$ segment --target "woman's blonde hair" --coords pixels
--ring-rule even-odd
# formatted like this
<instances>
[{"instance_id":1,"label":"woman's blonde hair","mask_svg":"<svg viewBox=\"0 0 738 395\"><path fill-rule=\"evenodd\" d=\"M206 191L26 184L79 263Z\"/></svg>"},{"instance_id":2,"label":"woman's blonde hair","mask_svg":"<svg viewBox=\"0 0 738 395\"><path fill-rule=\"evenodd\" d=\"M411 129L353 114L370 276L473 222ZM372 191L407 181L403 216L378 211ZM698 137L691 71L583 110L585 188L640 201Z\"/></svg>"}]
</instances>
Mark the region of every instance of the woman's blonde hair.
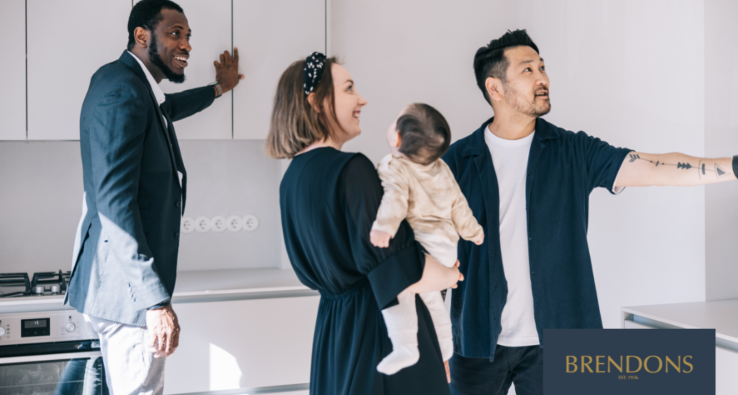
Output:
<instances>
[{"instance_id":1,"label":"woman's blonde hair","mask_svg":"<svg viewBox=\"0 0 738 395\"><path fill-rule=\"evenodd\" d=\"M339 124L335 114L335 99L331 69L333 64L339 64L334 56L326 60L322 76L314 90L314 102L319 111L309 103L304 91L303 71L305 64L304 60L294 62L284 71L280 78L274 100L269 133L266 139L266 152L268 156L277 159L291 158L308 146L316 141L323 141L332 136L328 116L332 117L336 124ZM330 102L330 109L322 108L327 98Z\"/></svg>"}]
</instances>

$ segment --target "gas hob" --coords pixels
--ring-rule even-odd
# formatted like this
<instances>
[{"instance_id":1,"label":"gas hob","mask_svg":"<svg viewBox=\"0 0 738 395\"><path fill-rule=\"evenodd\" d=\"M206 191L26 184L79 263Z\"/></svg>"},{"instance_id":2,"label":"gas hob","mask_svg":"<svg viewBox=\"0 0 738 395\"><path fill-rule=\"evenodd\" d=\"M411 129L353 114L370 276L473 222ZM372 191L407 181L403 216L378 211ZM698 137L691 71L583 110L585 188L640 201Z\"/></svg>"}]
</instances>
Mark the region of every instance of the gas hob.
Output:
<instances>
[{"instance_id":1,"label":"gas hob","mask_svg":"<svg viewBox=\"0 0 738 395\"><path fill-rule=\"evenodd\" d=\"M42 272L34 273L30 281L27 273L8 273L0 274L0 298L7 298L30 297L44 296L63 295L66 293L71 273L70 271L65 272L61 271L55 272Z\"/></svg>"}]
</instances>

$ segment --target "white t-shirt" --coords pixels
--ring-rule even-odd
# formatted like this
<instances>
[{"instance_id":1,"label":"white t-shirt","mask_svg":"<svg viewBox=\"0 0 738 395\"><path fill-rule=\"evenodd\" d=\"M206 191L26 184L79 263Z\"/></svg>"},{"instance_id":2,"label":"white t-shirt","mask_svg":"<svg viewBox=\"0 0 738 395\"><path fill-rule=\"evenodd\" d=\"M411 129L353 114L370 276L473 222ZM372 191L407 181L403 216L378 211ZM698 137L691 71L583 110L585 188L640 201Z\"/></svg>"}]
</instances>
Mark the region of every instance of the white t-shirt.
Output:
<instances>
[{"instance_id":1,"label":"white t-shirt","mask_svg":"<svg viewBox=\"0 0 738 395\"><path fill-rule=\"evenodd\" d=\"M535 132L524 138L517 140L507 140L496 136L487 128L485 132L485 140L491 155L499 188L500 208L499 232L503 266L508 288L507 301L502 312L501 323L502 329L497 344L510 347L520 347L540 344L534 317L534 305L529 260L526 202L526 186L527 168L530 148Z\"/></svg>"}]
</instances>

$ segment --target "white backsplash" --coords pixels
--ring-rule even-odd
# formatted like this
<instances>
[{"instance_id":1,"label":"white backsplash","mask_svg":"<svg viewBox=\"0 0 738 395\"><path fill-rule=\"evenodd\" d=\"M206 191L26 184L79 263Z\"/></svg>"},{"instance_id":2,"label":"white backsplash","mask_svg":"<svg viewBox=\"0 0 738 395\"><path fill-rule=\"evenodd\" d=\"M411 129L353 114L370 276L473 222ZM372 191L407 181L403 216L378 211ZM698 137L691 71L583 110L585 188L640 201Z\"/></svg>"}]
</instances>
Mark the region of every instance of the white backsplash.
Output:
<instances>
[{"instance_id":1,"label":"white backsplash","mask_svg":"<svg viewBox=\"0 0 738 395\"><path fill-rule=\"evenodd\" d=\"M259 218L259 227L255 231L191 233L182 235L180 240L179 271L246 268L280 267L280 234L278 198L280 163L265 157L262 140L241 141L226 140L221 141L180 141L181 150L188 173L188 191L185 215L193 218L201 216L209 217L253 214ZM0 272L30 272L68 270L71 266L74 235L81 214L83 189L81 160L78 141L59 141L55 142L0 142Z\"/></svg>"}]
</instances>

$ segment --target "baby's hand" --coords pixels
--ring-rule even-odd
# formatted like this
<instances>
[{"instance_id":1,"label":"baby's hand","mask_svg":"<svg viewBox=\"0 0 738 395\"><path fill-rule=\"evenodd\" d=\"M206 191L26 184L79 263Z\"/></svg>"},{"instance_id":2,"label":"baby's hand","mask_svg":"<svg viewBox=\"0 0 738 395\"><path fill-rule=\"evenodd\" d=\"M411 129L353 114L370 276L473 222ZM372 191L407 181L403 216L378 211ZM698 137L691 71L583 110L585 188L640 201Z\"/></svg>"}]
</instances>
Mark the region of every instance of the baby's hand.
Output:
<instances>
[{"instance_id":1,"label":"baby's hand","mask_svg":"<svg viewBox=\"0 0 738 395\"><path fill-rule=\"evenodd\" d=\"M478 239L473 242L477 245L481 245L483 243L484 239L484 234L482 234Z\"/></svg>"},{"instance_id":2,"label":"baby's hand","mask_svg":"<svg viewBox=\"0 0 738 395\"><path fill-rule=\"evenodd\" d=\"M370 240L373 245L377 247L385 248L389 246L389 241L392 236L388 233L383 231L375 230L370 230Z\"/></svg>"}]
</instances>

